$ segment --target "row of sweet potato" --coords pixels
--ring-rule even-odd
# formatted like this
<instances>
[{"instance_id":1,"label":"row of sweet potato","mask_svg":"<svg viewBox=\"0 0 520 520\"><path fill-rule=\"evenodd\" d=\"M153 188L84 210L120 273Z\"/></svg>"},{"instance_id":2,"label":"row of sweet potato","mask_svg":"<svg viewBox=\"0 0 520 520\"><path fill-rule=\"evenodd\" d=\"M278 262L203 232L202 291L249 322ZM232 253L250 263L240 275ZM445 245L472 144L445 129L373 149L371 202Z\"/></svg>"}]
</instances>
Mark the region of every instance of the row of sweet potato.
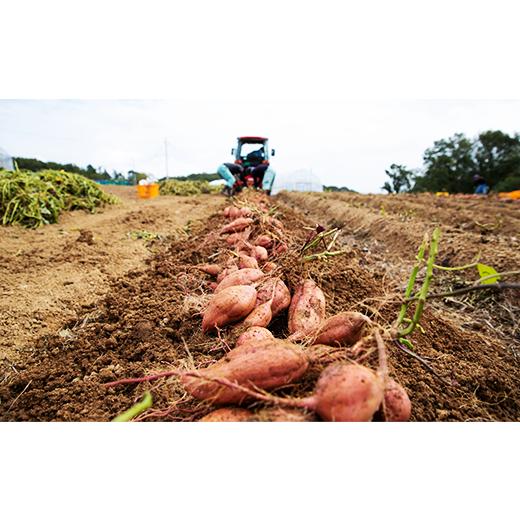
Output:
<instances>
[{"instance_id":1,"label":"row of sweet potato","mask_svg":"<svg viewBox=\"0 0 520 520\"><path fill-rule=\"evenodd\" d=\"M406 390L381 370L376 370L351 362L333 363L326 367L319 376L313 395L302 398L280 398L261 391L280 389L301 379L315 360L313 354L320 345L349 349L373 329L370 319L359 312L346 311L326 318L326 298L320 287L312 279L304 279L295 287L292 294L282 278L283 274L275 261L287 248L283 225L279 220L269 215L269 204L264 201L252 205L239 207L232 206L226 208L223 215L232 220L219 230L223 247L229 254L222 263L200 265L200 269L216 279L212 284L214 292L203 314L202 329L208 334L226 327L239 326L242 331L233 349L209 367L182 375L181 380L187 392L196 398L210 402L215 405L240 405L252 401L261 401L285 408L309 410L325 421L370 421L377 415L388 421L408 420L411 413L411 405ZM251 420L246 410L226 407L213 412L202 420ZM276 339L268 328L273 318L287 311L288 336L284 339Z\"/></svg>"}]
</instances>

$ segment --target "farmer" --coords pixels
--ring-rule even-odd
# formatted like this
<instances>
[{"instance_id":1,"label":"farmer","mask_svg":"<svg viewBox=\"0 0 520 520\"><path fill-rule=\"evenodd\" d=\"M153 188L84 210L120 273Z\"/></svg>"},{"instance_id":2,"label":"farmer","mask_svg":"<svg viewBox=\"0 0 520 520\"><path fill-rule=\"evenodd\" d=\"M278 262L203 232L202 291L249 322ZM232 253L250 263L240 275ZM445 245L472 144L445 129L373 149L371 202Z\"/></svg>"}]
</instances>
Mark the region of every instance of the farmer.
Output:
<instances>
[{"instance_id":1,"label":"farmer","mask_svg":"<svg viewBox=\"0 0 520 520\"><path fill-rule=\"evenodd\" d=\"M220 165L217 171L221 178L225 180L226 184L222 192L228 196L232 196L244 186L253 187L264 190L269 195L270 195L276 174L272 168L264 164L261 164L255 167L244 168L240 165L231 163L225 163Z\"/></svg>"},{"instance_id":2,"label":"farmer","mask_svg":"<svg viewBox=\"0 0 520 520\"><path fill-rule=\"evenodd\" d=\"M489 191L490 188L483 177L477 174L478 175L474 175L472 179L475 186L475 190L474 193L480 195L486 195L490 192Z\"/></svg>"},{"instance_id":3,"label":"farmer","mask_svg":"<svg viewBox=\"0 0 520 520\"><path fill-rule=\"evenodd\" d=\"M235 195L236 188L235 184L239 181L240 176L243 170L243 168L239 165L231 163L224 163L218 167L217 172L221 178L225 180L226 184L223 190L223 193L229 196Z\"/></svg>"},{"instance_id":4,"label":"farmer","mask_svg":"<svg viewBox=\"0 0 520 520\"><path fill-rule=\"evenodd\" d=\"M274 170L269 166L265 172L263 176L262 184L262 188L265 192L267 195L271 195L271 192L272 188L275 178L276 175Z\"/></svg>"}]
</instances>

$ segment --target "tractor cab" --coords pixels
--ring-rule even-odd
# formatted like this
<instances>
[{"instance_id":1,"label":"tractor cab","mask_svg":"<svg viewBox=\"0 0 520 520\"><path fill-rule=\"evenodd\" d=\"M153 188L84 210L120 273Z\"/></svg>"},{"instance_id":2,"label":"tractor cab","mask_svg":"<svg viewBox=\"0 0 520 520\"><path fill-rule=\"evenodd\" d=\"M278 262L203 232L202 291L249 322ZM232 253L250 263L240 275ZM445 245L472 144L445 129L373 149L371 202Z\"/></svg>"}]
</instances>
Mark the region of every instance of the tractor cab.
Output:
<instances>
[{"instance_id":1,"label":"tractor cab","mask_svg":"<svg viewBox=\"0 0 520 520\"><path fill-rule=\"evenodd\" d=\"M263 164L267 166L269 165L269 159L268 138L248 136L238 138L237 149L233 148L231 153L235 158L235 164L238 164L246 168L251 167L255 167ZM275 156L275 151L274 148L271 152L271 156Z\"/></svg>"}]
</instances>

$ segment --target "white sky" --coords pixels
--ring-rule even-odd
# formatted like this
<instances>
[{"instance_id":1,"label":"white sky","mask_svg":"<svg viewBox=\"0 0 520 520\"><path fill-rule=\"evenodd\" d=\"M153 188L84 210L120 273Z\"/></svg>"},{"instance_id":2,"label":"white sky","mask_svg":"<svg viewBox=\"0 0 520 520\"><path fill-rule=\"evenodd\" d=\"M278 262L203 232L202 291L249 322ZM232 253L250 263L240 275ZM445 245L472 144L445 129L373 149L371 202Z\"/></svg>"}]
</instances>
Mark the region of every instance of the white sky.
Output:
<instances>
[{"instance_id":1,"label":"white sky","mask_svg":"<svg viewBox=\"0 0 520 520\"><path fill-rule=\"evenodd\" d=\"M279 175L303 168L310 168L327 185L347 186L361 192L378 192L385 179L384 171L393 161L413 168L421 166L423 151L437 140L461 131L472 137L482 130L499 129L508 132L520 131L520 101L437 100L433 101L357 101L305 102L301 100L259 103L242 101L233 101L89 100L0 100L0 145L12 155L104 167L110 172L114 169L125 173L130 169L152 173L159 177L165 174L164 139L168 140L170 176L201 172L214 172L220 163L232 160L230 151L239 135L264 135L270 138L270 146L277 151L271 163Z\"/></svg>"}]
</instances>

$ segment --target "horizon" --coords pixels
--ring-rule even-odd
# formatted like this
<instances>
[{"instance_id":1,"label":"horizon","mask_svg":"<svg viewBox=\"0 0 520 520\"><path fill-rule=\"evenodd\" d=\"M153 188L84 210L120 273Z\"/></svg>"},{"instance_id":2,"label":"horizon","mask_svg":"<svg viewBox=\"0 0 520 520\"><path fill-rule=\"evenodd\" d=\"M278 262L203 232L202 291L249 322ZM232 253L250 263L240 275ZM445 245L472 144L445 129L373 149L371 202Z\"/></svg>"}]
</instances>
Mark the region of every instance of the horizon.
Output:
<instances>
[{"instance_id":1,"label":"horizon","mask_svg":"<svg viewBox=\"0 0 520 520\"><path fill-rule=\"evenodd\" d=\"M411 169L421 168L423 152L437 140L447 138L456 133L463 133L471 138L486 130L499 130L511 134L519 131L520 100L438 100L318 102L268 102L264 103L156 100L0 100L0 146L11 156L37 159L45 162L70 163L84 168L88 165L125 174L131 170L147 173L156 178L166 177L165 139L168 143L168 177L177 177L197 173L214 173L220 163L232 161L230 153L239 135L266 135L277 154L271 160L277 175L283 177L302 169L311 170L325 186L345 187L363 193L382 193L381 187L386 179L385 171L392 163L401 164Z\"/></svg>"}]
</instances>

